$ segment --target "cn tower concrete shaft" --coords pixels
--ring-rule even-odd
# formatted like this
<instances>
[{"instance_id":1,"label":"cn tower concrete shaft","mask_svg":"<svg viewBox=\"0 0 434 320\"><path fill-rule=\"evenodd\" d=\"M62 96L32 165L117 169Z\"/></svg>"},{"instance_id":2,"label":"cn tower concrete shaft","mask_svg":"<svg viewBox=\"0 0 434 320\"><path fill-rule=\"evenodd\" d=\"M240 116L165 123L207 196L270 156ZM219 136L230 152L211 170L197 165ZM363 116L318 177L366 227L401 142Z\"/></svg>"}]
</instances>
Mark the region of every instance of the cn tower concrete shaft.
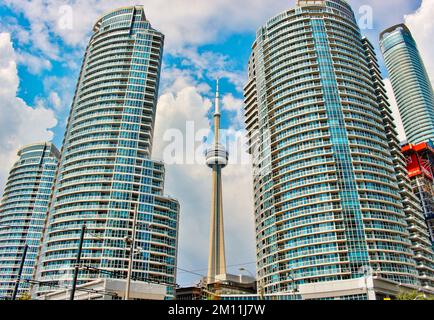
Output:
<instances>
[{"instance_id":1,"label":"cn tower concrete shaft","mask_svg":"<svg viewBox=\"0 0 434 320\"><path fill-rule=\"evenodd\" d=\"M212 192L212 203L210 225L210 235L208 273L208 283L216 282L216 276L226 274L226 266L225 249L223 215L222 188L222 181L221 170L227 165L228 159L228 154L224 146L219 142L220 119L221 118L219 100L219 86L217 80L217 86L215 103L214 124L214 145L206 153L207 164L212 170L212 181L213 185Z\"/></svg>"}]
</instances>

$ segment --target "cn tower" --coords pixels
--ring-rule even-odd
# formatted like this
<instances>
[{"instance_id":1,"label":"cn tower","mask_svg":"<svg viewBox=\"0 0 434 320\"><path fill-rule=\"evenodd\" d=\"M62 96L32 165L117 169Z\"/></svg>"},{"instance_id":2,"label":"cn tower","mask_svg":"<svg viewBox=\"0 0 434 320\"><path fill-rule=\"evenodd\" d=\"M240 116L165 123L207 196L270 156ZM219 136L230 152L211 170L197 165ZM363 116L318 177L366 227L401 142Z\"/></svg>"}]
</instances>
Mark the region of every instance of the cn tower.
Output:
<instances>
[{"instance_id":1,"label":"cn tower","mask_svg":"<svg viewBox=\"0 0 434 320\"><path fill-rule=\"evenodd\" d=\"M213 185L212 196L212 202L210 226L210 245L209 252L208 275L208 283L216 282L216 276L222 275L226 275L226 263L225 252L224 233L223 214L222 191L222 178L221 171L227 165L229 155L224 146L219 141L220 121L221 117L220 110L219 83L217 80L215 101L214 124L214 143L211 148L206 151L206 163L212 170L212 181Z\"/></svg>"}]
</instances>

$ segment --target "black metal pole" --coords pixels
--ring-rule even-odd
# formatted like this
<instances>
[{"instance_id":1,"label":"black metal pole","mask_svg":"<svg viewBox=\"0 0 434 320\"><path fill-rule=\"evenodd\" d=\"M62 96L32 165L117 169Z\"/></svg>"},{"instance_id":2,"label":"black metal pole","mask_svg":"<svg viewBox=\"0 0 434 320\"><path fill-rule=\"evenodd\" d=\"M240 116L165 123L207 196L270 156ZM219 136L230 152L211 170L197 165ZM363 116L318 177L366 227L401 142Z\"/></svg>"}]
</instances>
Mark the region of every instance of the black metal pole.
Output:
<instances>
[{"instance_id":1,"label":"black metal pole","mask_svg":"<svg viewBox=\"0 0 434 320\"><path fill-rule=\"evenodd\" d=\"M78 276L79 270L79 266L81 259L82 250L84 239L86 228L85 224L84 226L83 224L81 231L81 233L79 245L74 273L73 281L72 286L70 297L70 300L74 300L75 293L76 289Z\"/></svg>"},{"instance_id":2,"label":"black metal pole","mask_svg":"<svg viewBox=\"0 0 434 320\"><path fill-rule=\"evenodd\" d=\"M12 300L16 300L17 295L18 293L19 285L20 283L23 270L26 257L28 248L28 247L27 243L24 247L24 249L22 255L20 266L18 274L18 277L16 281L13 293Z\"/></svg>"}]
</instances>

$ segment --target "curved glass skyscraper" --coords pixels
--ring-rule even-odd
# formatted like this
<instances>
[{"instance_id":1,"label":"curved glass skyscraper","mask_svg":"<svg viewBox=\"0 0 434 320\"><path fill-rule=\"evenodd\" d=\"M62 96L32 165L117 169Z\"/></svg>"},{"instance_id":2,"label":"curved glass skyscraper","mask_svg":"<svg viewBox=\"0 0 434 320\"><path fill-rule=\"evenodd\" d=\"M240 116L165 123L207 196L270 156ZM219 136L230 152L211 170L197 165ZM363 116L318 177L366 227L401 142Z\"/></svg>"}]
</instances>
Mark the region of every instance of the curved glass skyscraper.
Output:
<instances>
[{"instance_id":1,"label":"curved glass skyscraper","mask_svg":"<svg viewBox=\"0 0 434 320\"><path fill-rule=\"evenodd\" d=\"M391 146L396 144L396 132L389 121L390 111L380 96L384 94L376 63L372 58L372 46L361 36L353 11L345 0L298 0L295 8L282 13L269 20L257 33L249 63L249 80L245 88L246 124L250 140L250 148L254 161L254 185L258 279L266 293L289 292L299 285L362 278L373 270L384 279L415 286L420 285L415 259L397 178L397 166L406 165L392 155ZM367 298L361 293L350 298Z\"/></svg>"},{"instance_id":2,"label":"curved glass skyscraper","mask_svg":"<svg viewBox=\"0 0 434 320\"><path fill-rule=\"evenodd\" d=\"M67 127L50 213L37 279L40 283L37 289L39 294L62 287L70 287L82 225L87 225L82 257L82 264L88 268L80 270L78 283L82 284L97 278L121 278L127 275L129 254L124 239L132 236L133 224L136 208L138 212L137 220L136 245L139 250L134 255L132 273L133 279L145 281L157 281L168 286L170 295L176 280L177 234L179 206L177 201L164 196L164 164L150 160L164 38L162 34L152 28L142 6L119 9L105 15L96 22L84 59Z\"/></svg>"},{"instance_id":3,"label":"curved glass skyscraper","mask_svg":"<svg viewBox=\"0 0 434 320\"><path fill-rule=\"evenodd\" d=\"M17 297L29 291L30 284L24 280L32 280L39 246L47 216L50 196L60 155L56 147L50 143L39 143L24 147L18 151L19 158L11 169L0 207L0 299L8 299L12 297L25 247L28 246L18 293Z\"/></svg>"},{"instance_id":4,"label":"curved glass skyscraper","mask_svg":"<svg viewBox=\"0 0 434 320\"><path fill-rule=\"evenodd\" d=\"M383 54L399 109L407 138L409 143L416 144L429 141L434 139L434 94L432 86L416 44L408 28L403 23L384 30L380 37L380 43Z\"/></svg>"}]
</instances>

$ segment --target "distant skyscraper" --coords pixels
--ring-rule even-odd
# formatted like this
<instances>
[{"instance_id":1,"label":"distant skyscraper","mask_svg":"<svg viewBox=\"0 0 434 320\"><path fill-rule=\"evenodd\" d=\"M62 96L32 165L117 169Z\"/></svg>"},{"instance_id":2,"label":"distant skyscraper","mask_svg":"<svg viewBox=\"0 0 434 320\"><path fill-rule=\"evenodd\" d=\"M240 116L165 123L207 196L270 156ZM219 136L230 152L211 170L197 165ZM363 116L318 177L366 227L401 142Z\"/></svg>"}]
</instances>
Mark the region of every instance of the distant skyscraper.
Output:
<instances>
[{"instance_id":1,"label":"distant skyscraper","mask_svg":"<svg viewBox=\"0 0 434 320\"><path fill-rule=\"evenodd\" d=\"M347 2L342 0L298 0L295 8L282 13L269 20L257 33L249 63L249 79L245 89L246 116L245 121L250 140L250 149L254 162L254 189L256 226L258 281L267 294L288 292L297 288L320 282L334 282L333 288L348 288L351 281L375 274L383 279L412 286L420 286L420 276L406 219L410 218L403 209L403 200L412 200L416 207L414 215L422 215L414 194L405 196L411 187L402 191L397 176L405 172L402 154L398 158L399 147L372 46L361 36L353 11ZM377 292L341 289L341 298L356 299L374 298ZM427 240L427 230L420 232L423 241ZM322 291L317 297L326 297L327 293Z\"/></svg>"},{"instance_id":2,"label":"distant skyscraper","mask_svg":"<svg viewBox=\"0 0 434 320\"><path fill-rule=\"evenodd\" d=\"M67 126L55 188L37 276L37 280L41 282L36 288L38 295L64 287L70 288L80 235L80 228L86 223L87 232L85 236L82 260L83 265L91 268L79 270L78 284L83 284L97 278L121 278L126 276L129 256L124 239L132 234L135 208L138 208L136 243L132 273L133 278L144 281L157 281L168 285L168 295L173 294L173 285L176 281L177 239L179 205L177 201L164 196L164 164L150 160L151 154L164 36L152 28L141 5L118 9L101 17L94 26L93 33L86 51Z\"/></svg>"},{"instance_id":3,"label":"distant skyscraper","mask_svg":"<svg viewBox=\"0 0 434 320\"><path fill-rule=\"evenodd\" d=\"M26 257L18 293L18 297L29 290L30 284L24 280L32 280L39 246L47 216L48 207L60 153L52 143L39 143L27 146L19 150L18 154L19 158L11 169L0 207L0 299L7 299L11 298L17 278L25 246L28 246Z\"/></svg>"},{"instance_id":4,"label":"distant skyscraper","mask_svg":"<svg viewBox=\"0 0 434 320\"><path fill-rule=\"evenodd\" d=\"M416 144L426 142L431 139L434 140L434 94L432 86L416 44L408 28L404 24L400 24L383 31L380 36L380 43L395 95L403 123L406 135L409 143Z\"/></svg>"},{"instance_id":5,"label":"distant skyscraper","mask_svg":"<svg viewBox=\"0 0 434 320\"><path fill-rule=\"evenodd\" d=\"M218 83L217 81L214 120L214 145L207 151L206 156L207 165L213 170L213 174L212 203L210 225L209 264L208 265L208 282L215 282L218 275L226 275L225 243L224 238L223 212L222 193L222 174L221 170L228 164L228 153L225 148L220 142L220 119L219 90Z\"/></svg>"}]
</instances>

